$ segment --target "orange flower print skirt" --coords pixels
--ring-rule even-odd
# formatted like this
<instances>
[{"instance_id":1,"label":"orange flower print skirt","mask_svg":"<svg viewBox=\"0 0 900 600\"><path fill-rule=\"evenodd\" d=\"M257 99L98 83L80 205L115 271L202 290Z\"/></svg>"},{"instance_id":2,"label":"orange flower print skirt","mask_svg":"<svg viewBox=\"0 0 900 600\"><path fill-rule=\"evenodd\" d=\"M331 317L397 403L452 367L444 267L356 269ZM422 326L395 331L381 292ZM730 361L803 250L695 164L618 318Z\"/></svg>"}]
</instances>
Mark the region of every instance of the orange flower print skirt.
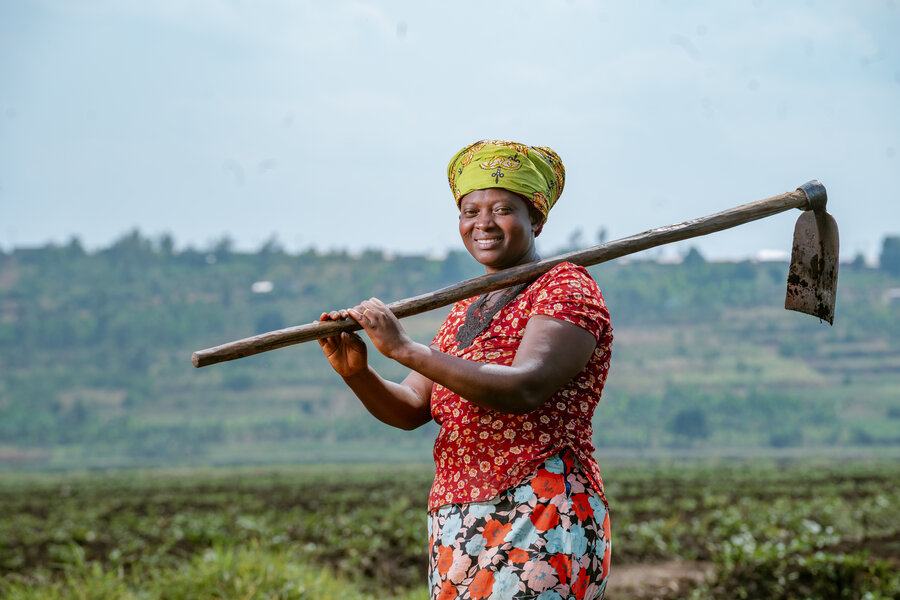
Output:
<instances>
[{"instance_id":1,"label":"orange flower print skirt","mask_svg":"<svg viewBox=\"0 0 900 600\"><path fill-rule=\"evenodd\" d=\"M604 596L609 569L611 548L609 515L603 501L592 488L573 457L565 454L547 459L544 464L517 486L507 490L491 501L465 504L449 504L429 512L428 532L431 549L429 565L429 584L432 600L532 599L541 600L598 599Z\"/></svg>"}]
</instances>

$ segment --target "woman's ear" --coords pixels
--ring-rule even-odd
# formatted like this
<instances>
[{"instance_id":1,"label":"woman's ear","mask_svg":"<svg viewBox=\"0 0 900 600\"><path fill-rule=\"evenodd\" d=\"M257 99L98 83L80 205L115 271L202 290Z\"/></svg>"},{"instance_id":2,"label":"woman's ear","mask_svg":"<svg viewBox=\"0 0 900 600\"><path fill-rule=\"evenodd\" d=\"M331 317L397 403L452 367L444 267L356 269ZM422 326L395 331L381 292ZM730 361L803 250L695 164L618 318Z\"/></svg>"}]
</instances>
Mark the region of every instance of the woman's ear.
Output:
<instances>
[{"instance_id":1,"label":"woman's ear","mask_svg":"<svg viewBox=\"0 0 900 600\"><path fill-rule=\"evenodd\" d=\"M539 211L530 203L526 201L527 207L528 205L529 217L532 225L531 227L534 237L536 237L541 233L545 219L543 214Z\"/></svg>"}]
</instances>

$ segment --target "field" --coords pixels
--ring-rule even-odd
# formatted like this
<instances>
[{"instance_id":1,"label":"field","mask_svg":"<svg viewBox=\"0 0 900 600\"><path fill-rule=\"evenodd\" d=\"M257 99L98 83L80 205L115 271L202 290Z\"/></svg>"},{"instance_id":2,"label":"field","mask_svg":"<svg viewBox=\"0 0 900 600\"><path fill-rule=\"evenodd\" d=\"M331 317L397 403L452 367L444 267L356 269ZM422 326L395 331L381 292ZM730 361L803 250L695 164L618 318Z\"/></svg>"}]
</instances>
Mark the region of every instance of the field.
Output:
<instances>
[{"instance_id":1,"label":"field","mask_svg":"<svg viewBox=\"0 0 900 600\"><path fill-rule=\"evenodd\" d=\"M425 598L425 506L431 471L427 466L328 465L261 469L198 469L60 474L4 474L0 486L0 597L14 599L53 598L113 599L166 598ZM614 560L609 598L614 600L662 598L895 598L900 592L900 466L896 461L775 463L757 462L613 463L604 466L613 519Z\"/></svg>"}]
</instances>

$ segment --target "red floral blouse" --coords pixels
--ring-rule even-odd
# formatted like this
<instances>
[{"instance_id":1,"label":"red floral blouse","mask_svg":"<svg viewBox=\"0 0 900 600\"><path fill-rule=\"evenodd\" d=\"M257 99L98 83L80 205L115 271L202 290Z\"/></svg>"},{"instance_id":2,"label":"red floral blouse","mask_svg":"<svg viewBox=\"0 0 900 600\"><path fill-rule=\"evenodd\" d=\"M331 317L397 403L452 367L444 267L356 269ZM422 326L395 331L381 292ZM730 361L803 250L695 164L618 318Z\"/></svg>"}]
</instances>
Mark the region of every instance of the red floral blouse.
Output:
<instances>
[{"instance_id":1,"label":"red floral blouse","mask_svg":"<svg viewBox=\"0 0 900 600\"><path fill-rule=\"evenodd\" d=\"M612 333L608 311L599 288L584 268L565 262L556 266L533 283L494 316L490 324L469 347L460 350L455 335L465 319L467 309L475 297L456 303L431 344L443 352L477 362L511 365L530 316L545 315L571 322L590 332L598 340L593 355L584 369L537 410L527 414L508 414L479 407L436 383L431 395L431 414L440 427L434 448L436 474L429 500L429 510L450 503L464 503L489 500L518 483L550 456L568 449L577 457L595 489L606 502L599 470L593 455L591 420L608 374Z\"/></svg>"}]
</instances>

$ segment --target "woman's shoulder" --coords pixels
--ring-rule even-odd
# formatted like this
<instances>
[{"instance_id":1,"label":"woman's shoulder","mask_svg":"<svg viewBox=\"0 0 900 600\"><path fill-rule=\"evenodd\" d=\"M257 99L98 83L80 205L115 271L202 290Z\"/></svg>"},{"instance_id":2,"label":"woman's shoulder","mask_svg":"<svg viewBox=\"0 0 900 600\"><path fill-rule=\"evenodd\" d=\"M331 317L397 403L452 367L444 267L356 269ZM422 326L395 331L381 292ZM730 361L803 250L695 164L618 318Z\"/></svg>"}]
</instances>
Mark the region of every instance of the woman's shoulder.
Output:
<instances>
[{"instance_id":1,"label":"woman's shoulder","mask_svg":"<svg viewBox=\"0 0 900 600\"><path fill-rule=\"evenodd\" d=\"M575 287L585 287L589 290L599 292L599 288L585 267L567 261L563 261L553 267L538 279L534 284L535 288L541 288L571 285Z\"/></svg>"},{"instance_id":2,"label":"woman's shoulder","mask_svg":"<svg viewBox=\"0 0 900 600\"><path fill-rule=\"evenodd\" d=\"M608 310L599 287L584 267L568 262L564 262L555 266L537 281L531 290L529 297L531 302L529 310L532 315L544 315L571 322L587 330L599 340L611 330Z\"/></svg>"},{"instance_id":3,"label":"woman's shoulder","mask_svg":"<svg viewBox=\"0 0 900 600\"><path fill-rule=\"evenodd\" d=\"M576 264L568 261L563 261L554 266L547 274L554 273L578 273L590 278L590 275L585 267Z\"/></svg>"}]
</instances>

